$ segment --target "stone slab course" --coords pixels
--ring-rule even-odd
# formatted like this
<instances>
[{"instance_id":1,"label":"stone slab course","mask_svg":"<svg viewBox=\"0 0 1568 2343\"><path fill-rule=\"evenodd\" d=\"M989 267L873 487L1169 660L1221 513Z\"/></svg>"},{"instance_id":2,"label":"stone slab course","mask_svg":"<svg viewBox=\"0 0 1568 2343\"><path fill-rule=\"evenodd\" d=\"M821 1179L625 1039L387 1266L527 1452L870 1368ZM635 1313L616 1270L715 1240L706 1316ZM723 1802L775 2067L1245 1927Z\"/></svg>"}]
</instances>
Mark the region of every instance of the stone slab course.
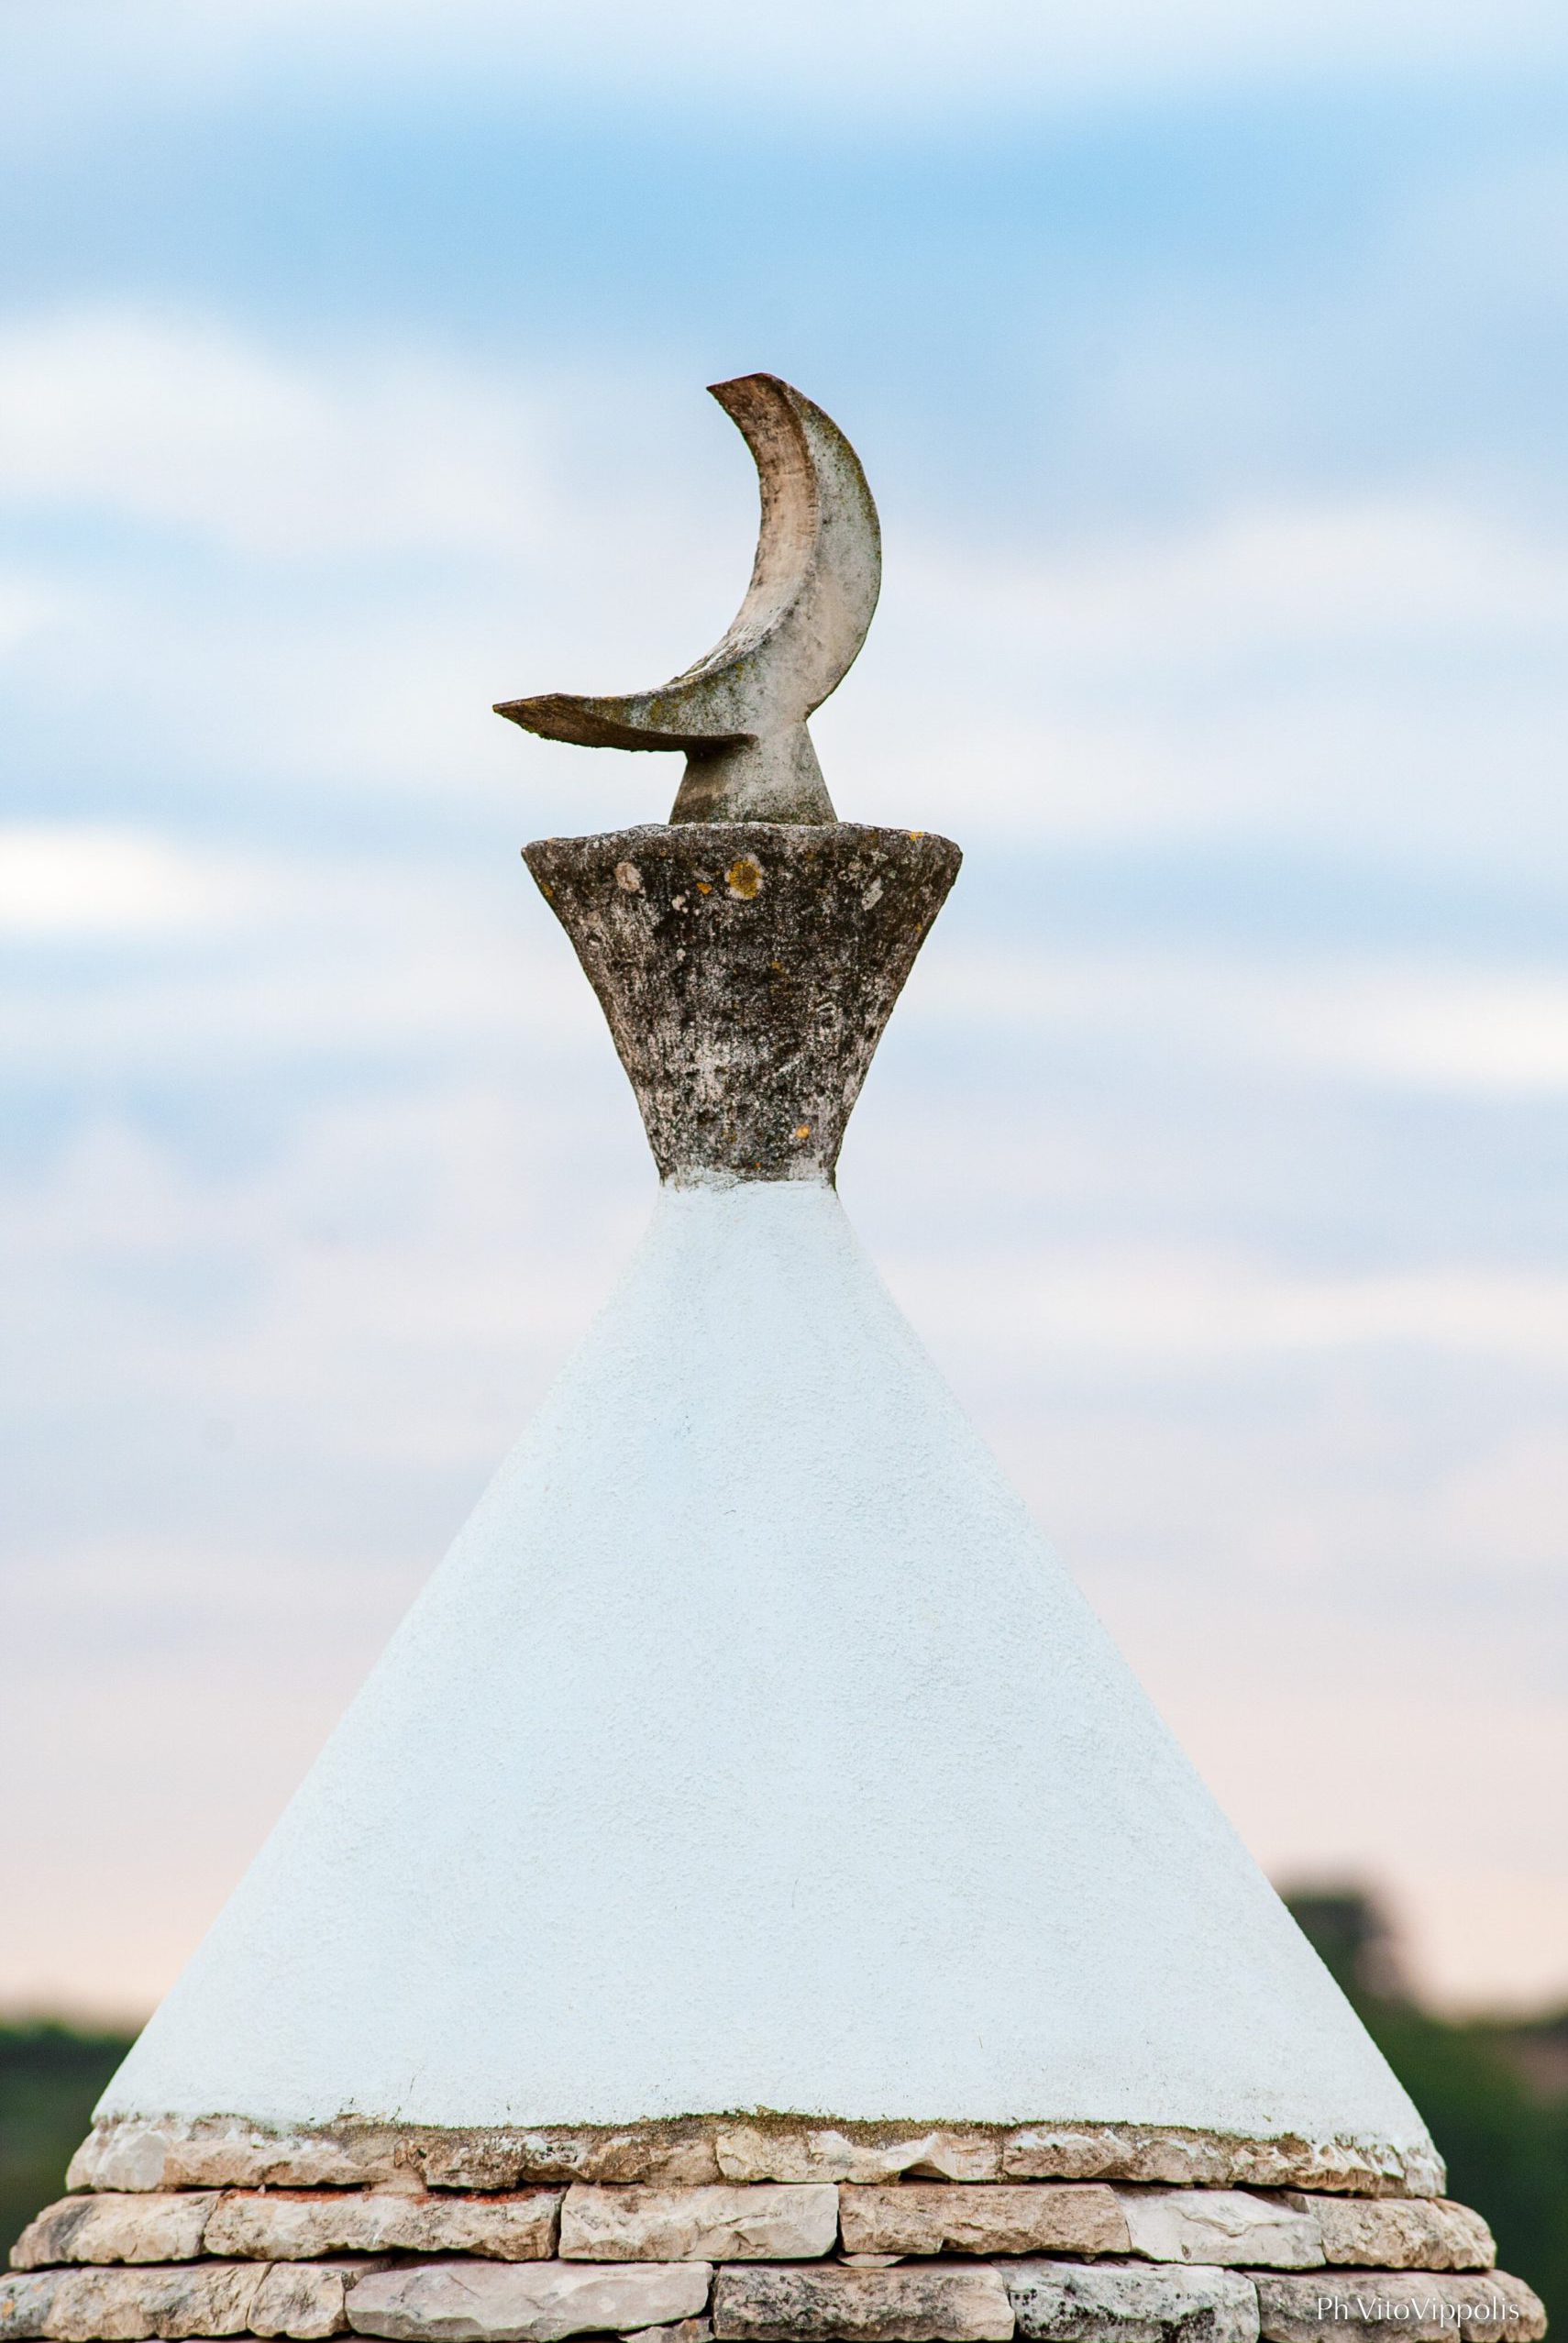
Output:
<instances>
[{"instance_id":1,"label":"stone slab course","mask_svg":"<svg viewBox=\"0 0 1568 2343\"><path fill-rule=\"evenodd\" d=\"M1368 2195L1437 2196L1444 2183L1440 2161L1367 2140L1247 2139L1231 2135L1119 2124L981 2127L740 2122L701 2119L609 2129L565 2127L458 2131L349 2123L313 2131L280 2132L233 2118L151 2122L128 2117L95 2127L72 2161L70 2189L127 2192L204 2188L374 2186L416 2172L431 2189L502 2191L551 2181L692 2187L714 2183L873 2183L910 2177L947 2181L1106 2180L1187 2186L1291 2188Z\"/></svg>"},{"instance_id":2,"label":"stone slab course","mask_svg":"<svg viewBox=\"0 0 1568 2343\"><path fill-rule=\"evenodd\" d=\"M395 2188L86 2194L62 2200L39 2215L12 2250L13 2267L25 2270L61 2264L160 2264L207 2257L294 2261L339 2253L471 2254L498 2260L806 2260L832 2252L837 2240L855 2260L958 2253L1127 2254L1160 2261L1259 2268L1490 2269L1496 2256L1482 2217L1450 2201L1051 2183L766 2183L674 2189L588 2183L551 2189L479 2194L425 2191L416 2172L403 2171Z\"/></svg>"},{"instance_id":3,"label":"stone slab course","mask_svg":"<svg viewBox=\"0 0 1568 2343\"><path fill-rule=\"evenodd\" d=\"M1009 2257L988 2262L936 2259L871 2269L828 2261L734 2263L714 2272L708 2262L502 2261L476 2257L408 2262L365 2256L312 2262L224 2261L36 2269L0 2279L0 2337L21 2343L141 2343L142 2338L261 2337L312 2343L349 2331L421 2343L540 2343L591 2333L665 2335L670 2343L1000 2343L1016 2332L1039 2343L1312 2343L1349 2332L1369 2337L1397 2329L1424 2343L1461 2335L1536 2343L1546 2325L1540 2302L1520 2281L1503 2274L1395 2271L1242 2271L1216 2265Z\"/></svg>"}]
</instances>

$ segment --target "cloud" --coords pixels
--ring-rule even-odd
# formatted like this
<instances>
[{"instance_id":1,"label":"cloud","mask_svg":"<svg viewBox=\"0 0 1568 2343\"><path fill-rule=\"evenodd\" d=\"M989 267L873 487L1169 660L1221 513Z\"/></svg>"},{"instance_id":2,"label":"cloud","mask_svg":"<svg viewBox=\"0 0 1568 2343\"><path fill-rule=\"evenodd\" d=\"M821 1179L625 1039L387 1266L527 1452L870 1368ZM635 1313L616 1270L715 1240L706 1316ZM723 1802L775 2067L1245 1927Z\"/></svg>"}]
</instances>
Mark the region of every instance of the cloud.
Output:
<instances>
[{"instance_id":1,"label":"cloud","mask_svg":"<svg viewBox=\"0 0 1568 2343\"><path fill-rule=\"evenodd\" d=\"M39 580L21 575L0 575L0 660L8 657L61 613L64 600L60 592Z\"/></svg>"},{"instance_id":2,"label":"cloud","mask_svg":"<svg viewBox=\"0 0 1568 2343\"><path fill-rule=\"evenodd\" d=\"M511 378L475 361L276 345L216 322L122 308L37 315L0 333L0 509L153 532L142 569L174 538L191 556L157 597L127 586L122 549L77 541L59 589L62 603L14 688L68 706L83 741L107 719L204 797L214 770L428 802L528 790L606 820L666 804L675 772L536 746L497 725L489 702L525 688L629 688L678 669L721 632L743 589L756 493L721 419L647 381L588 385L543 370ZM846 812L940 824L962 771L966 824L1015 836L1317 835L1330 823L1362 851L1528 863L1565 822L1557 777L1568 629L1568 538L1453 489L1239 501L1091 538L1081 531L1031 554L935 522L894 475L889 500L900 514L879 624L851 689L816 720L827 771ZM668 461L650 460L669 420Z\"/></svg>"},{"instance_id":3,"label":"cloud","mask_svg":"<svg viewBox=\"0 0 1568 2343\"><path fill-rule=\"evenodd\" d=\"M1350 956L1297 935L1281 948L1154 950L1135 945L1067 951L1034 945L970 948L950 957L927 1014L942 1024L1048 1032L1097 1047L1172 1052L1197 1063L1273 1068L1372 1085L1462 1096L1524 1097L1568 1092L1568 971L1553 964L1465 966L1453 956Z\"/></svg>"},{"instance_id":4,"label":"cloud","mask_svg":"<svg viewBox=\"0 0 1568 2343\"><path fill-rule=\"evenodd\" d=\"M1457 640L1469 648L1500 639L1542 650L1568 635L1568 543L1545 532L1531 535L1495 515L1420 492L1256 504L1219 511L1156 536L1146 532L1079 542L1063 553L1028 559L992 547L965 554L951 545L915 548L907 591L947 626L963 612L968 632L1004 658L1031 647L1078 672L1153 678L1226 673L1263 656L1353 653L1379 662L1413 646L1439 658Z\"/></svg>"},{"instance_id":5,"label":"cloud","mask_svg":"<svg viewBox=\"0 0 1568 2343\"><path fill-rule=\"evenodd\" d=\"M1403 1348L1517 1361L1568 1375L1568 1277L1487 1265L1434 1265L1407 1273L1353 1276L1286 1271L1276 1261L1215 1247L1095 1247L1081 1242L1031 1257L1011 1247L988 1277L977 1277L974 1260L956 1264L947 1278L925 1264L921 1279L922 1302L951 1333L976 1350L993 1345L1017 1360L1050 1354L1055 1362L1114 1354L1131 1370L1145 1361L1216 1363L1316 1352Z\"/></svg>"},{"instance_id":6,"label":"cloud","mask_svg":"<svg viewBox=\"0 0 1568 2343\"><path fill-rule=\"evenodd\" d=\"M537 1055L591 1064L600 1046L595 1010L521 870L368 853L331 857L200 844L153 829L37 823L0 827L0 930L19 945L97 947L69 985L14 998L5 1021L11 1061L80 1081L108 1067L197 1070L215 1055L225 1066L439 1046L455 1064L524 1034ZM984 918L950 912L938 982L918 991L926 1043L985 1036L986 1047L1091 1050L1107 1065L1137 1063L1152 1053L1229 1080L1264 1071L1273 1078L1497 1100L1568 1095L1568 973L1550 963L1461 962L1452 954L1353 954L1309 935L1154 947L1138 939L1066 947L1036 932L1027 894ZM982 857L976 884L994 876L998 857Z\"/></svg>"},{"instance_id":7,"label":"cloud","mask_svg":"<svg viewBox=\"0 0 1568 2343\"><path fill-rule=\"evenodd\" d=\"M12 322L0 332L0 496L17 509L60 508L133 520L250 554L293 559L407 551L515 549L537 534L545 496L530 461L534 433L525 403L497 383L399 350L298 362L215 322L160 316L137 306L65 311Z\"/></svg>"},{"instance_id":8,"label":"cloud","mask_svg":"<svg viewBox=\"0 0 1568 2343\"><path fill-rule=\"evenodd\" d=\"M259 910L266 894L262 874L240 855L200 851L144 831L84 824L39 823L0 825L0 933L19 938L80 940L149 936L219 927L232 936L236 922Z\"/></svg>"}]
</instances>

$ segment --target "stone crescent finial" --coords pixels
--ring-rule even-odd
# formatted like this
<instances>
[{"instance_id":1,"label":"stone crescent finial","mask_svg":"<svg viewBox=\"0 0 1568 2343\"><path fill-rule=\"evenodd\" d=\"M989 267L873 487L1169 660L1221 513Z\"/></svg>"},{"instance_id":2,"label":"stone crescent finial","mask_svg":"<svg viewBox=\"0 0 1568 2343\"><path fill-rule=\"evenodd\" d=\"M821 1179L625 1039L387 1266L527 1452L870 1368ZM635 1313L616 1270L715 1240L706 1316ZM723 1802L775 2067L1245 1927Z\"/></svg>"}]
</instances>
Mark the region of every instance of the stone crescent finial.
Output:
<instances>
[{"instance_id":1,"label":"stone crescent finial","mask_svg":"<svg viewBox=\"0 0 1568 2343\"><path fill-rule=\"evenodd\" d=\"M759 373L709 386L752 448L762 489L760 531L751 583L739 613L721 642L695 665L657 690L614 699L551 694L497 704L496 712L540 735L591 746L637 750L684 750L689 763L670 818L676 823L749 821L822 825L836 819L805 723L842 680L860 649L875 609L880 583L880 534L876 508L856 452L834 422L809 399L776 376Z\"/></svg>"}]
</instances>

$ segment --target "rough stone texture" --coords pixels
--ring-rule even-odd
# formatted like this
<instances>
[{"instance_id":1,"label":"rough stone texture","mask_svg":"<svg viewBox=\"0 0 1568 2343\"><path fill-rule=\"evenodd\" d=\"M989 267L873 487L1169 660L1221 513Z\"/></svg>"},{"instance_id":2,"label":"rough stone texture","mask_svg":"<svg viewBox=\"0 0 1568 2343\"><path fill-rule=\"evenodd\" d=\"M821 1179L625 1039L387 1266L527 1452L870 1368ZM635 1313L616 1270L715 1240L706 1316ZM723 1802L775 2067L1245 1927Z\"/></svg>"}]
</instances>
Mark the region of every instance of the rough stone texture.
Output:
<instances>
[{"instance_id":1,"label":"rough stone texture","mask_svg":"<svg viewBox=\"0 0 1568 2343\"><path fill-rule=\"evenodd\" d=\"M721 2178L712 2124L692 2123L684 2125L655 2124L617 2130L558 2127L513 2133L434 2133L424 2136L420 2154L425 2180L432 2189L509 2189L529 2180L694 2186L713 2183Z\"/></svg>"},{"instance_id":2,"label":"rough stone texture","mask_svg":"<svg viewBox=\"0 0 1568 2343\"><path fill-rule=\"evenodd\" d=\"M1052 2343L1256 2343L1260 2326L1253 2282L1226 2269L1024 2261L1007 2266L1006 2280L1021 2335Z\"/></svg>"},{"instance_id":3,"label":"rough stone texture","mask_svg":"<svg viewBox=\"0 0 1568 2343\"><path fill-rule=\"evenodd\" d=\"M840 2215L842 2241L846 2252L935 2254L947 2250L975 2254L1059 2251L1088 2254L1125 2253L1131 2249L1127 2218L1111 2188L1090 2183L955 2184L906 2183L892 2187L854 2186L842 2191Z\"/></svg>"},{"instance_id":4,"label":"rough stone texture","mask_svg":"<svg viewBox=\"0 0 1568 2343\"><path fill-rule=\"evenodd\" d=\"M332 2265L302 2263L269 2267L250 2308L249 2332L261 2337L322 2338L346 2330L345 2301L347 2286L366 2275L364 2264Z\"/></svg>"},{"instance_id":5,"label":"rough stone texture","mask_svg":"<svg viewBox=\"0 0 1568 2343\"><path fill-rule=\"evenodd\" d=\"M386 2271L366 2279L349 2290L347 2305L349 2323L358 2333L419 2343L464 2343L488 2337L491 2343L554 2343L554 2339L586 2332L643 2328L698 2316L706 2307L712 2271L707 2263L639 2264L510 2264L447 2260Z\"/></svg>"},{"instance_id":6,"label":"rough stone texture","mask_svg":"<svg viewBox=\"0 0 1568 2343\"><path fill-rule=\"evenodd\" d=\"M805 2259L830 2253L838 2235L838 2194L834 2186L712 2186L684 2190L576 2184L567 2192L561 2213L559 2252L562 2258L592 2260L731 2260Z\"/></svg>"},{"instance_id":7,"label":"rough stone texture","mask_svg":"<svg viewBox=\"0 0 1568 2343\"><path fill-rule=\"evenodd\" d=\"M1006 2286L995 2270L983 2266L933 2263L874 2271L830 2265L722 2269L715 2283L712 2317L714 2334L721 2343L788 2343L788 2338L845 2338L845 2343L1004 2343L1013 2333L1013 2317Z\"/></svg>"},{"instance_id":8,"label":"rough stone texture","mask_svg":"<svg viewBox=\"0 0 1568 2343\"><path fill-rule=\"evenodd\" d=\"M354 2187L392 2181L415 2165L421 2144L420 2134L392 2127L357 2126L284 2133L223 2118L192 2123L149 2123L133 2118L95 2127L72 2160L67 2176L68 2188L133 2192L270 2185Z\"/></svg>"},{"instance_id":9,"label":"rough stone texture","mask_svg":"<svg viewBox=\"0 0 1568 2343\"><path fill-rule=\"evenodd\" d=\"M805 827L754 822L642 827L594 836L538 841L525 849L527 865L569 934L601 1003L636 1097L661 1177L670 1181L832 1178L847 1120L883 1030L923 938L953 884L961 858L957 846L936 835L838 823Z\"/></svg>"},{"instance_id":10,"label":"rough stone texture","mask_svg":"<svg viewBox=\"0 0 1568 2343\"><path fill-rule=\"evenodd\" d=\"M223 2118L158 2123L127 2116L95 2127L72 2160L67 2184L73 2190L135 2192L259 2187L361 2187L424 2182L434 2189L504 2191L530 2183L570 2181L690 2187L723 2180L749 2183L880 2182L908 2174L948 2180L1104 2180L1211 2187L1245 2186L1398 2198L1437 2198L1444 2183L1441 2162L1379 2143L1298 2139L1253 2139L1224 2134L1121 2124L999 2126L746 2123L713 2117L628 2126L472 2129L351 2125L282 2132Z\"/></svg>"},{"instance_id":11,"label":"rough stone texture","mask_svg":"<svg viewBox=\"0 0 1568 2343\"><path fill-rule=\"evenodd\" d=\"M995 2180L1001 2168L1001 2135L970 2127L911 2132L867 2126L798 2129L733 2125L719 2130L716 2142L717 2161L726 2178L750 2182L774 2181L797 2183L839 2181L867 2183L897 2179L906 2174L954 2181Z\"/></svg>"},{"instance_id":12,"label":"rough stone texture","mask_svg":"<svg viewBox=\"0 0 1568 2343\"><path fill-rule=\"evenodd\" d=\"M1244 2192L1215 2189L1123 2188L1117 2192L1129 2230L1132 2253L1161 2262L1302 2269L1320 2267L1326 2259L1316 2216L1277 2199L1271 2200Z\"/></svg>"},{"instance_id":13,"label":"rough stone texture","mask_svg":"<svg viewBox=\"0 0 1568 2343\"><path fill-rule=\"evenodd\" d=\"M207 2252L282 2260L300 2260L331 2253L406 2251L442 2254L468 2252L504 2260L545 2260L554 2252L559 2191L540 2190L514 2194L477 2197L416 2195L393 2191L234 2194L220 2199L206 2227Z\"/></svg>"},{"instance_id":14,"label":"rough stone texture","mask_svg":"<svg viewBox=\"0 0 1568 2343\"><path fill-rule=\"evenodd\" d=\"M67 2178L71 2189L139 2193L199 2188L428 2186L433 2189L505 2191L531 2182L595 2181L696 2185L720 2179L713 2122L657 2123L616 2129L591 2127L461 2129L359 2125L284 2131L219 2118L157 2123L127 2117L94 2127L72 2160Z\"/></svg>"},{"instance_id":15,"label":"rough stone texture","mask_svg":"<svg viewBox=\"0 0 1568 2343\"><path fill-rule=\"evenodd\" d=\"M1418 2269L1435 2271L1492 2269L1496 2260L1496 2247L1489 2228L1480 2214L1447 2199L1386 2199L1371 2201L1292 2193L1286 2201L1317 2221L1327 2263L1378 2269Z\"/></svg>"},{"instance_id":16,"label":"rough stone texture","mask_svg":"<svg viewBox=\"0 0 1568 2343\"><path fill-rule=\"evenodd\" d=\"M1008 2178L1062 2179L1100 2178L1182 2186L1304 2187L1324 2192L1423 2196L1441 2194L1445 2176L1441 2159L1384 2142L1308 2139L1292 2135L1265 2140L1193 2129L1125 2125L1040 2125L1017 2128L1006 2135L1001 2169Z\"/></svg>"},{"instance_id":17,"label":"rough stone texture","mask_svg":"<svg viewBox=\"0 0 1568 2343\"><path fill-rule=\"evenodd\" d=\"M1501 2272L1473 2276L1398 2271L1358 2271L1353 2276L1328 2272L1306 2278L1259 2274L1256 2283L1264 2343L1320 2343L1320 2338L1360 2330L1390 2330L1419 2343L1448 2343L1457 2332L1472 2337L1508 2337L1510 2343L1531 2343L1545 2333L1545 2315L1540 2301L1523 2282Z\"/></svg>"},{"instance_id":18,"label":"rough stone texture","mask_svg":"<svg viewBox=\"0 0 1568 2343\"><path fill-rule=\"evenodd\" d=\"M52 2270L19 2275L0 2277L0 2337L20 2338L44 2336L49 2315L62 2281L69 2273Z\"/></svg>"},{"instance_id":19,"label":"rough stone texture","mask_svg":"<svg viewBox=\"0 0 1568 2343\"><path fill-rule=\"evenodd\" d=\"M263 2265L214 2262L165 2267L69 2269L0 2281L0 2336L49 2337L55 2343L90 2343L90 2338L105 2338L107 2343L131 2343L144 2337L225 2337L245 2333L267 2272Z\"/></svg>"},{"instance_id":20,"label":"rough stone texture","mask_svg":"<svg viewBox=\"0 0 1568 2343\"><path fill-rule=\"evenodd\" d=\"M195 2259L204 2249L204 2234L211 2212L219 2201L215 2192L193 2192L171 2194L106 2194L70 2196L46 2208L29 2224L10 2251L13 2268L27 2270L60 2263L166 2263Z\"/></svg>"}]
</instances>

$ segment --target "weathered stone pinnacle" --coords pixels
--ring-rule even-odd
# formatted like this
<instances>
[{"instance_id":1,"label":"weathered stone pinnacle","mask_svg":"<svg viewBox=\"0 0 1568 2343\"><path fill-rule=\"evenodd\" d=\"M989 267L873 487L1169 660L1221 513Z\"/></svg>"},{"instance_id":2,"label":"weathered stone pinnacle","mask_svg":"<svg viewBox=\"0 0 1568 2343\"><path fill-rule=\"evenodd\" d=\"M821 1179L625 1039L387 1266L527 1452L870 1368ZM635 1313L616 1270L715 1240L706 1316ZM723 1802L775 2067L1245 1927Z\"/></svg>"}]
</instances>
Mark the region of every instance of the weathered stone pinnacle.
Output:
<instances>
[{"instance_id":1,"label":"weathered stone pinnacle","mask_svg":"<svg viewBox=\"0 0 1568 2343\"><path fill-rule=\"evenodd\" d=\"M748 823L656 826L531 844L525 859L569 936L602 1004L638 1101L660 1176L679 1187L734 1180L832 1180L847 1120L894 1002L960 865L959 848L938 835L840 823L812 826Z\"/></svg>"}]
</instances>

